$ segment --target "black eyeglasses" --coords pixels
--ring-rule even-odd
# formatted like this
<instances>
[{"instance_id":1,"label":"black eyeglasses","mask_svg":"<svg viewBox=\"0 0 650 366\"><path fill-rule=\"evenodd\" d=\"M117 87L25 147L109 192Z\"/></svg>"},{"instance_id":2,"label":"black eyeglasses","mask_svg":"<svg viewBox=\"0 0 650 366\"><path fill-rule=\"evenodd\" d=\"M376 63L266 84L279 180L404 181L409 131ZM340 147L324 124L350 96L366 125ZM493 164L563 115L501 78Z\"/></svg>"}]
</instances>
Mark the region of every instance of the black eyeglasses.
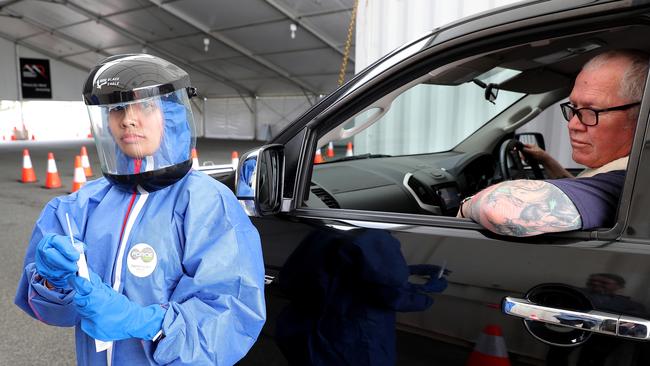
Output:
<instances>
[{"instance_id":1,"label":"black eyeglasses","mask_svg":"<svg viewBox=\"0 0 650 366\"><path fill-rule=\"evenodd\" d=\"M637 102L623 105L604 109L595 109L587 107L581 108L576 108L572 106L570 102L566 102L561 104L560 105L564 118L569 121L576 115L581 123L587 126L596 126L598 123L598 117L599 113L607 112L612 111L618 111L625 110L631 108L640 104L640 102Z\"/></svg>"}]
</instances>

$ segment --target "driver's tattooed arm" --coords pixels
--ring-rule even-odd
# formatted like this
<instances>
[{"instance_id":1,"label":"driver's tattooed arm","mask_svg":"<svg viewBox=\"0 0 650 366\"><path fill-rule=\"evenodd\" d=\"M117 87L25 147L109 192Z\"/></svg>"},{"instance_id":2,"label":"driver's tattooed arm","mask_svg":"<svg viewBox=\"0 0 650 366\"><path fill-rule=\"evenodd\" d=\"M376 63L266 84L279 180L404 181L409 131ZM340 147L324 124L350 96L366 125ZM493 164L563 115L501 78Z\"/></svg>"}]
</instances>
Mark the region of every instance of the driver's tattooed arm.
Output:
<instances>
[{"instance_id":1,"label":"driver's tattooed arm","mask_svg":"<svg viewBox=\"0 0 650 366\"><path fill-rule=\"evenodd\" d=\"M500 183L487 188L477 194L463 205L463 213L470 218L494 233L513 236L529 236L553 232L559 232L580 229L582 225L581 218L577 209L573 203L559 188L547 182L531 180L515 180Z\"/></svg>"}]
</instances>

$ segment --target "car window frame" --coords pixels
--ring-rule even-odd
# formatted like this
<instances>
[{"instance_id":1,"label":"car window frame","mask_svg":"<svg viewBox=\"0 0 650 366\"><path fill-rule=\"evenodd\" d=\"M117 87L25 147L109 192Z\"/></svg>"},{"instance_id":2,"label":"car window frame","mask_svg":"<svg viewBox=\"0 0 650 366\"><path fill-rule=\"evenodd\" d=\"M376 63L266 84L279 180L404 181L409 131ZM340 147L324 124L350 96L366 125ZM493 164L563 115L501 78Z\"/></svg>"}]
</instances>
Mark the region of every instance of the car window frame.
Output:
<instances>
[{"instance_id":1,"label":"car window frame","mask_svg":"<svg viewBox=\"0 0 650 366\"><path fill-rule=\"evenodd\" d=\"M604 229L552 233L530 238L507 237L491 233L473 221L441 216L433 216L376 211L367 211L344 209L321 209L300 207L304 199L308 195L313 166L312 162L318 138L331 129L339 125L375 100L439 67L485 52L489 52L546 38L572 35L594 31L599 31L626 25L633 25L629 22L638 11L630 11L631 14L600 14L588 19L568 20L551 26L544 25L539 28L518 29L506 35L474 39L469 35L429 47L407 58L387 69L375 78L339 99L306 125L303 145L304 149L295 183L295 190L289 212L290 215L318 218L332 218L389 223L415 224L445 228L459 228L480 231L487 236L494 236L502 240L513 240L518 242L560 240L612 240L620 238L627 222L630 201L632 197L635 174L626 177L623 193L617 211L617 221L613 227ZM633 147L630 157L630 166L639 160L640 142L647 126L639 121L647 121L648 105L646 94L644 93ZM469 38L465 43L462 38Z\"/></svg>"}]
</instances>

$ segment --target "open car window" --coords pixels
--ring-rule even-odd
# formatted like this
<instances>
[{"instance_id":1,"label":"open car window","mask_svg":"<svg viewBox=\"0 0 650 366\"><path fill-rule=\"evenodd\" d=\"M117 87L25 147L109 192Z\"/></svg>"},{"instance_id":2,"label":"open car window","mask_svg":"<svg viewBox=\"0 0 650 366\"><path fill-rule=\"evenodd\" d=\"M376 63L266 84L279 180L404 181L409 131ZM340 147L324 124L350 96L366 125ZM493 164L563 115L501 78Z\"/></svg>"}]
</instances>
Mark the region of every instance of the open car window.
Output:
<instances>
[{"instance_id":1,"label":"open car window","mask_svg":"<svg viewBox=\"0 0 650 366\"><path fill-rule=\"evenodd\" d=\"M484 187L498 179L495 161L487 155L481 156L465 171L455 171L465 155L452 151L455 147L523 97L524 93L498 89L499 84L516 76L520 71L499 67L495 67L457 84L437 82L435 77L427 75L385 96L342 123L319 140L319 153L315 156L310 197L305 206L435 215L454 215L464 192L471 191Z\"/></svg>"},{"instance_id":2,"label":"open car window","mask_svg":"<svg viewBox=\"0 0 650 366\"><path fill-rule=\"evenodd\" d=\"M355 155L382 155L399 156L443 152L451 149L524 95L518 92L500 91L494 86L491 90L497 97L491 101L486 99L486 86L495 85L516 75L519 71L501 68L496 68L477 77L473 80L457 85L449 85L421 82L378 106L371 106L342 124L344 130L351 131L351 137L324 141L320 148L326 149L331 141L335 147L346 147L348 142L352 144ZM336 161L345 155L344 153L327 157L326 162Z\"/></svg>"},{"instance_id":3,"label":"open car window","mask_svg":"<svg viewBox=\"0 0 650 366\"><path fill-rule=\"evenodd\" d=\"M357 210L435 216L456 216L461 199L510 177L503 174L503 167L511 169L510 161L499 155L500 146L519 132L536 132L534 128L523 128L531 122L543 120L561 121L561 116L556 104L568 97L575 77L586 60L608 48L618 48L617 40L644 31L641 26L624 27L535 42L459 60L432 70L415 80L411 80L363 106L351 117L326 131L319 131L308 195L301 207ZM559 145L547 135L545 145L570 151L570 144ZM534 178L531 167L524 164L524 177ZM555 112L558 118L547 117ZM561 128L566 128L566 122L561 122Z\"/></svg>"}]
</instances>

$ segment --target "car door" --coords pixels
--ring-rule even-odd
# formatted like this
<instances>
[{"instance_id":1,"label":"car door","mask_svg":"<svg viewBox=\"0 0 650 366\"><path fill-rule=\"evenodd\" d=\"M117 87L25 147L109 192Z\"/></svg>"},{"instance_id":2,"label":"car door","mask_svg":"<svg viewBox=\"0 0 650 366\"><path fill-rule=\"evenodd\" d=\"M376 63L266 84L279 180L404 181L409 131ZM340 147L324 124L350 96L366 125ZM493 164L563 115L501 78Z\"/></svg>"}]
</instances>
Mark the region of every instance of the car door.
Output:
<instances>
[{"instance_id":1,"label":"car door","mask_svg":"<svg viewBox=\"0 0 650 366\"><path fill-rule=\"evenodd\" d=\"M282 202L280 212L253 218L262 240L269 285L267 289L268 320L260 341L242 363L269 356L274 364L338 364L346 360L357 360L352 364L463 365L478 354L491 356L517 365L639 365L648 363L648 293L644 286L650 278L647 241L649 236L644 211L648 199L641 188L648 183L645 131L648 119L648 97L644 98L625 185L615 227L588 232L576 232L523 239L493 235L470 221L442 215L446 202L441 189L451 187L445 175L459 175L472 164L462 159L483 162L481 154L464 157L454 149L427 155L379 156L373 166L373 157L319 166L313 163L314 154L331 133L354 118L380 121L386 95L412 90L414 79L464 64L475 55L524 44L539 45L552 34L577 32L571 22L576 20L566 15L555 29L516 27L496 45L493 40L475 36L459 46L435 45L434 37L421 40L413 49L384 68L379 65L358 77L359 87L338 90L326 105L307 115L276 140L283 148ZM389 181L413 163L412 177L424 170L442 183L433 190L440 198L428 203L426 196L411 195L406 174L403 186ZM493 118L507 120L526 120L531 113L514 102ZM590 22L580 17L581 28L614 32L601 24L607 16L595 11ZM638 21L637 14L624 14L613 20L619 24ZM414 198L403 205L382 206L382 202L408 197ZM461 191L470 183L451 179ZM352 183L364 183L359 189L343 190ZM396 130L408 128L406 121L398 122ZM423 159L431 157L438 159L431 167ZM334 166L343 168L323 179ZM392 141L398 145L411 144L411 140Z\"/></svg>"}]
</instances>

